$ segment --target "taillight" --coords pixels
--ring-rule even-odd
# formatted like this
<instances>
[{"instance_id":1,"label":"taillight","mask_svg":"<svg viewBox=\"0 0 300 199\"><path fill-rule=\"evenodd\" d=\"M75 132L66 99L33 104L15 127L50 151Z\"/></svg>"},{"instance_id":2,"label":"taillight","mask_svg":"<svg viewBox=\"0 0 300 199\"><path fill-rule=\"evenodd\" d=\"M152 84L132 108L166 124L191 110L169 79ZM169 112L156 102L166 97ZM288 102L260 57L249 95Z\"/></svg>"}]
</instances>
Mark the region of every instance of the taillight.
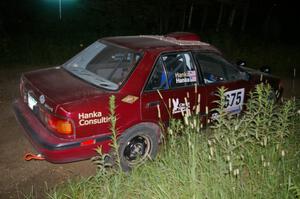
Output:
<instances>
[{"instance_id":1,"label":"taillight","mask_svg":"<svg viewBox=\"0 0 300 199\"><path fill-rule=\"evenodd\" d=\"M52 130L61 134L69 135L73 133L72 122L66 119L62 119L52 115L48 114L46 118L46 123L48 127Z\"/></svg>"},{"instance_id":2,"label":"taillight","mask_svg":"<svg viewBox=\"0 0 300 199\"><path fill-rule=\"evenodd\" d=\"M44 110L42 111L40 111L42 119L47 128L54 132L55 132L61 135L70 135L74 134L74 129L72 120L59 116L54 115Z\"/></svg>"}]
</instances>

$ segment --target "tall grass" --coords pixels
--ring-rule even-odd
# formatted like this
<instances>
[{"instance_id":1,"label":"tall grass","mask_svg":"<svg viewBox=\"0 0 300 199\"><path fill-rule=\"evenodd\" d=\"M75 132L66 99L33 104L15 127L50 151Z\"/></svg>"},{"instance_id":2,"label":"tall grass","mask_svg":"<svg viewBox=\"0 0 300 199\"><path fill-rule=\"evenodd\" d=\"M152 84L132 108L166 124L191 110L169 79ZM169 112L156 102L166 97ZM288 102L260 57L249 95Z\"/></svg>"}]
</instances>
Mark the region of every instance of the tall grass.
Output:
<instances>
[{"instance_id":1,"label":"tall grass","mask_svg":"<svg viewBox=\"0 0 300 199\"><path fill-rule=\"evenodd\" d=\"M271 198L299 198L300 180L300 174L299 123L299 116L295 115L295 102L291 99L280 104L276 104L269 100L270 86L258 85L247 104L246 112L242 115L234 116L227 114L224 110L224 88L219 89L220 100L216 102L220 105L216 110L219 114L215 122L209 127L204 130L196 120L198 116L194 114L186 116L184 121L173 119L166 133L167 142L162 146L159 154L156 159L134 169L129 174L116 169L98 169L97 175L77 181L71 181L63 187L57 187L49 194L49 198L185 198Z\"/></svg>"}]
</instances>

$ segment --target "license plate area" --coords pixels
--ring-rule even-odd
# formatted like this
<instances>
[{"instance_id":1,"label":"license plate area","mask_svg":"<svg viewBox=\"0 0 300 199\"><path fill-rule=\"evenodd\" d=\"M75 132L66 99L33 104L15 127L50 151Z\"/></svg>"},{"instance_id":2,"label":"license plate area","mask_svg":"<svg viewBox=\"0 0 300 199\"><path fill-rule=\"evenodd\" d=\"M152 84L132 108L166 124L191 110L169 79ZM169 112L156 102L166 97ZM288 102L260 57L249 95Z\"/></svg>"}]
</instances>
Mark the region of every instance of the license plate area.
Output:
<instances>
[{"instance_id":1,"label":"license plate area","mask_svg":"<svg viewBox=\"0 0 300 199\"><path fill-rule=\"evenodd\" d=\"M34 96L33 98L29 92L27 96L28 98L28 105L31 110L32 110L35 108L33 107L37 105L37 102L34 98Z\"/></svg>"}]
</instances>

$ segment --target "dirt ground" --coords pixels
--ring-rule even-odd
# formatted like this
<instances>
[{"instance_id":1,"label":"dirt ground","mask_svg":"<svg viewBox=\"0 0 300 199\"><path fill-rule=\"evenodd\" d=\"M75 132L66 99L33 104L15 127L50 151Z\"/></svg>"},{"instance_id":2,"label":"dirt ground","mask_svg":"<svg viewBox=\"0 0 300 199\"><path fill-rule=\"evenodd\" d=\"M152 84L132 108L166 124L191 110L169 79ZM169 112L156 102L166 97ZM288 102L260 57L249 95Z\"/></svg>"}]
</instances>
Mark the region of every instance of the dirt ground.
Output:
<instances>
[{"instance_id":1,"label":"dirt ground","mask_svg":"<svg viewBox=\"0 0 300 199\"><path fill-rule=\"evenodd\" d=\"M26 196L33 196L33 198L45 198L45 192L54 187L66 181L71 178L78 178L82 176L88 176L92 175L96 172L95 167L89 160L65 164L53 164L46 161L27 161L23 160L24 154L28 152L35 152L33 148L23 134L23 130L16 122L11 106L13 99L19 95L18 90L19 78L22 70L2 70L0 69L0 137L0 177L0 198L6 199L11 198L23 198Z\"/></svg>"},{"instance_id":2,"label":"dirt ground","mask_svg":"<svg viewBox=\"0 0 300 199\"><path fill-rule=\"evenodd\" d=\"M34 152L34 150L23 134L23 129L16 123L11 106L13 99L19 95L18 90L19 80L20 74L28 69L0 69L0 137L0 177L0 198L23 198L26 196L33 196L33 198L45 198L45 192L47 192L52 188L61 184L71 179L89 176L94 174L96 170L95 166L89 160L65 164L54 164L44 161L30 161L28 162L23 159L24 154L28 152ZM295 96L300 97L300 81L299 77L294 83L290 79L286 78L282 81L286 89L285 96Z\"/></svg>"}]
</instances>

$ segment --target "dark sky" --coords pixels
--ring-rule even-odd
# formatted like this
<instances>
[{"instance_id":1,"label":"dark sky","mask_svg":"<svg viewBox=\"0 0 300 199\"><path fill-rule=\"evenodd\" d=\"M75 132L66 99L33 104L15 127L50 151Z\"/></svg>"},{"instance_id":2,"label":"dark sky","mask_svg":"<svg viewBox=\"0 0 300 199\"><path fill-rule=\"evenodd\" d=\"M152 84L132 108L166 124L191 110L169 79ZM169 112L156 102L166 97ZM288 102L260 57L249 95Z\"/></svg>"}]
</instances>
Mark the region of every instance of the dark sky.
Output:
<instances>
[{"instance_id":1,"label":"dark sky","mask_svg":"<svg viewBox=\"0 0 300 199\"><path fill-rule=\"evenodd\" d=\"M33 33L35 34L48 32L84 31L91 32L96 31L99 35L102 31L104 35L111 33L112 35L119 34L160 33L182 30L203 31L211 30L215 29L219 13L221 3L218 1L200 0L196 1L188 0L167 0L163 1L153 0L144 1L130 0L67 0L62 0L62 20L59 20L59 0L2 0L0 4L1 8L0 17L0 34L9 36L13 35ZM261 0L249 0L249 6L246 30L246 34L255 35L264 35L273 39L288 43L299 42L299 6L289 1ZM223 0L225 7L222 22L222 30L228 30L227 23L230 14L235 4L237 8L233 27L229 30L236 33L240 33L240 27L246 0ZM209 5L207 20L205 24L204 29L200 30L200 24L203 17L203 9L205 5ZM194 9L191 27L187 27L188 15L190 10L190 6L194 1ZM185 15L185 26L183 29L181 23ZM163 23L164 27L160 27L159 23Z\"/></svg>"}]
</instances>

